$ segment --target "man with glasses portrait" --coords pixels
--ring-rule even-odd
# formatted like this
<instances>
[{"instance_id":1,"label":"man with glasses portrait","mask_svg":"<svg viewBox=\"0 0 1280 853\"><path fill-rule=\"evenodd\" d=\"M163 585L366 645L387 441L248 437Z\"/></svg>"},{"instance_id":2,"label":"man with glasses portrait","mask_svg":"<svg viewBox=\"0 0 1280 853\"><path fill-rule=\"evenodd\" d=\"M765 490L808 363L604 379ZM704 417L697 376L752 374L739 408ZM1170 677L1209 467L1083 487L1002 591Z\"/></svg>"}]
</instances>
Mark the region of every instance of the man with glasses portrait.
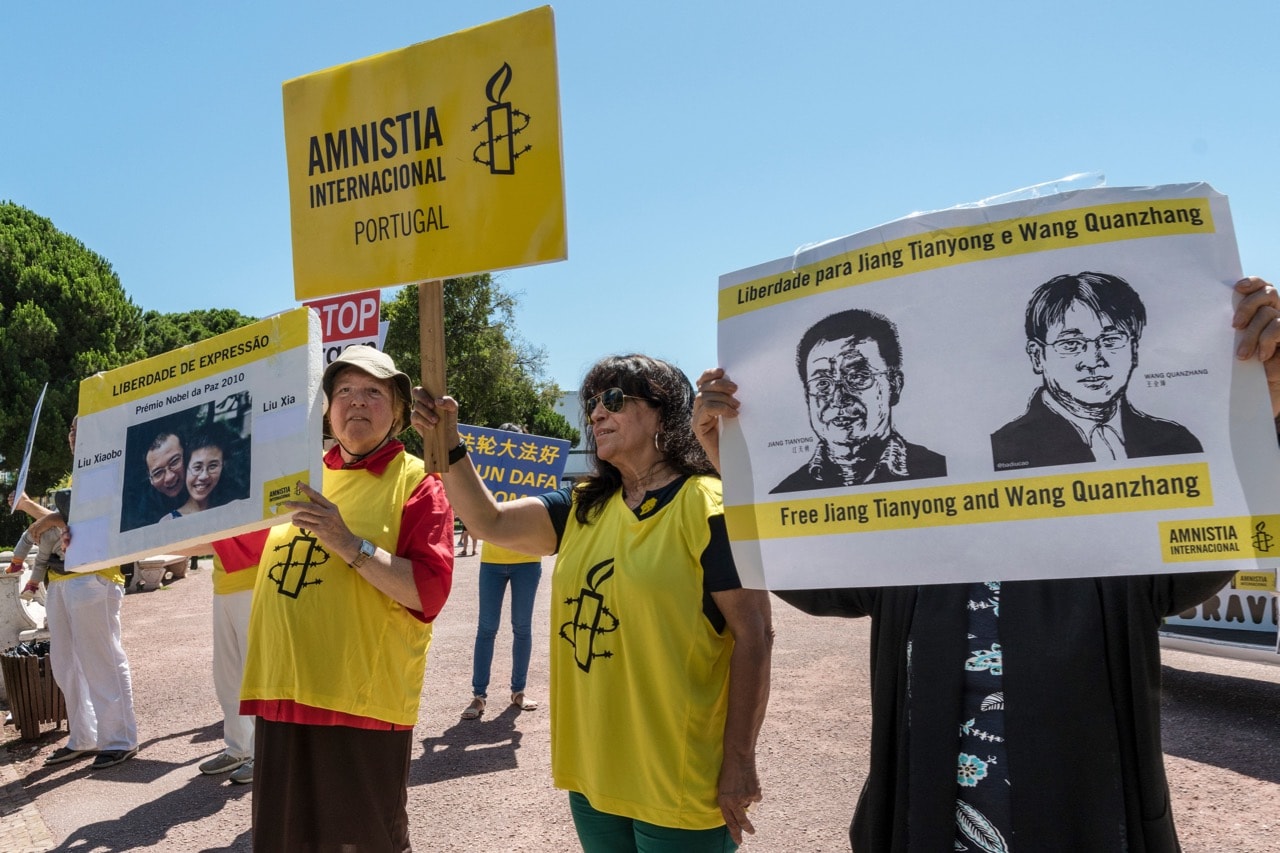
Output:
<instances>
[{"instance_id":1,"label":"man with glasses portrait","mask_svg":"<svg viewBox=\"0 0 1280 853\"><path fill-rule=\"evenodd\" d=\"M1024 414L991 434L994 467L996 471L1202 452L1202 446L1195 436L1180 424L1141 413L1128 400L1125 392L1138 360L1138 344L1147 319L1141 298L1123 278L1105 273L1083 272L1054 278L1036 288L1025 311L1026 349L1033 371L1042 378L1042 386L1033 395Z\"/></svg>"},{"instance_id":2,"label":"man with glasses portrait","mask_svg":"<svg viewBox=\"0 0 1280 853\"><path fill-rule=\"evenodd\" d=\"M804 387L810 425L819 442L811 458L772 490L772 494L886 482L947 476L945 457L923 446L907 442L893 427L892 410L898 403L904 384L901 349L896 326L880 314L855 308L830 315L807 330L797 346L796 365Z\"/></svg>"},{"instance_id":3,"label":"man with glasses portrait","mask_svg":"<svg viewBox=\"0 0 1280 853\"><path fill-rule=\"evenodd\" d=\"M182 503L186 500L185 489L185 455L181 438L174 432L163 432L156 436L145 455L149 481L154 490L160 494L168 502Z\"/></svg>"},{"instance_id":4,"label":"man with glasses portrait","mask_svg":"<svg viewBox=\"0 0 1280 853\"><path fill-rule=\"evenodd\" d=\"M122 516L121 531L129 530L154 523L186 503L189 497L186 486L186 455L182 437L170 428L159 430L147 445L144 458L147 485L139 487L128 486L125 495L125 511Z\"/></svg>"}]
</instances>

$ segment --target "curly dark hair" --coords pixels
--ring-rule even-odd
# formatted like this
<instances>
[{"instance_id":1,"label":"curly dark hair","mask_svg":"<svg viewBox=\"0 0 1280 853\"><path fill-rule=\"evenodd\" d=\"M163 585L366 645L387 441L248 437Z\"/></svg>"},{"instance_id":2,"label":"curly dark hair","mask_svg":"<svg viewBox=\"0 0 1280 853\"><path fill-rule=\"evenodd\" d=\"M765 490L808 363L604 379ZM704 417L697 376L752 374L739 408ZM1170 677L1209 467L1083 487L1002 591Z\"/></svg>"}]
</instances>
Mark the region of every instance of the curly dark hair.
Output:
<instances>
[{"instance_id":1,"label":"curly dark hair","mask_svg":"<svg viewBox=\"0 0 1280 853\"><path fill-rule=\"evenodd\" d=\"M666 462L682 475L700 474L718 476L693 434L691 420L694 391L691 381L677 366L665 361L640 354L607 356L599 361L586 373L579 391L580 400L585 401L611 387L621 388L626 395L646 399L659 409L659 432L657 440ZM579 522L585 524L599 514L607 500L622 487L621 473L615 466L599 458L588 414L584 415L586 446L591 455L594 470L574 489L577 496L575 515Z\"/></svg>"}]
</instances>

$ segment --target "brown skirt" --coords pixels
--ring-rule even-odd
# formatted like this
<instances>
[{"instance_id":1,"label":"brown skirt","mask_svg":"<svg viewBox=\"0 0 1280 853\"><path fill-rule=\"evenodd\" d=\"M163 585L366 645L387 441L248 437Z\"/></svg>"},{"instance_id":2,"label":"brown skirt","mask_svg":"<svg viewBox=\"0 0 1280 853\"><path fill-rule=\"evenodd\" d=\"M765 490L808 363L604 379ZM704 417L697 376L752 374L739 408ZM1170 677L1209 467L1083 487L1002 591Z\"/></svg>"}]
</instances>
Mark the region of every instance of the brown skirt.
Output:
<instances>
[{"instance_id":1,"label":"brown skirt","mask_svg":"<svg viewBox=\"0 0 1280 853\"><path fill-rule=\"evenodd\" d=\"M403 853L410 851L406 805L412 731L372 731L339 726L319 726L272 722L257 717L256 721L252 819L253 850L262 853Z\"/></svg>"}]
</instances>

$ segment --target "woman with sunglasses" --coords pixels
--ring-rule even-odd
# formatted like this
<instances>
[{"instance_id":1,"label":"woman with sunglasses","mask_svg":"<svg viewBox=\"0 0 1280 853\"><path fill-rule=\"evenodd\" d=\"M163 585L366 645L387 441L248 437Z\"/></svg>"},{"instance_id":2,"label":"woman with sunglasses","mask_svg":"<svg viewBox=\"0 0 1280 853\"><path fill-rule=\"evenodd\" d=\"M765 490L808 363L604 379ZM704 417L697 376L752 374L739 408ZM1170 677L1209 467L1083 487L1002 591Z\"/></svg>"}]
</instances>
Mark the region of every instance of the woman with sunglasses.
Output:
<instances>
[{"instance_id":1,"label":"woman with sunglasses","mask_svg":"<svg viewBox=\"0 0 1280 853\"><path fill-rule=\"evenodd\" d=\"M605 357L588 371L580 390L594 472L574 487L498 504L481 481L453 427L457 402L414 389L413 426L429 440L435 429L450 428L450 469L442 477L450 501L479 539L533 555L559 554L551 579L551 693L552 771L556 786L567 790L580 842L587 853L635 850L732 851L753 828L746 811L762 797L753 754L768 698L772 625L767 592L741 588L725 534L720 482L691 433L692 385L672 364L642 355Z\"/></svg>"}]
</instances>

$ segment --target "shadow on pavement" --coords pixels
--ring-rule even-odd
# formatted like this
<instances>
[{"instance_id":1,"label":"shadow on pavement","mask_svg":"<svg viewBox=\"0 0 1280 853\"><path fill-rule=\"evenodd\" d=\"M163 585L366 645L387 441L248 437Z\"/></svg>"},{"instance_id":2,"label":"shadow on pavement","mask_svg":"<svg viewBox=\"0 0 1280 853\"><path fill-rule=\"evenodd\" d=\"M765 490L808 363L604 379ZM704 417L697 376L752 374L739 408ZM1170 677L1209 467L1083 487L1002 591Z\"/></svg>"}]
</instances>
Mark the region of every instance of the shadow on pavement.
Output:
<instances>
[{"instance_id":1,"label":"shadow on pavement","mask_svg":"<svg viewBox=\"0 0 1280 853\"><path fill-rule=\"evenodd\" d=\"M33 800L42 794L75 780L80 773L90 773L122 783L151 783L177 768L204 759L198 758L182 764L148 759L148 748L166 740L189 738L192 743L211 741L221 742L221 722L207 726L171 734L141 742L138 755L122 764L99 771L91 771L92 756L87 756L81 760L53 766L40 765L29 771L24 781L24 789ZM60 738L66 737L66 732L60 731L56 735Z\"/></svg>"},{"instance_id":2,"label":"shadow on pavement","mask_svg":"<svg viewBox=\"0 0 1280 853\"><path fill-rule=\"evenodd\" d=\"M522 734L514 725L520 711L513 706L509 706L495 717L486 715L477 720L460 720L437 736L423 739L424 754L410 763L409 787L488 773L514 769L518 766L516 752L520 749Z\"/></svg>"},{"instance_id":3,"label":"shadow on pavement","mask_svg":"<svg viewBox=\"0 0 1280 853\"><path fill-rule=\"evenodd\" d=\"M1280 783L1280 765L1272 751L1256 749L1259 738L1280 744L1280 684L1241 677L1185 670L1164 666L1162 670L1162 737L1164 750L1167 754L1228 770L1270 783ZM1213 720L1212 728L1206 728L1204 720Z\"/></svg>"},{"instance_id":4,"label":"shadow on pavement","mask_svg":"<svg viewBox=\"0 0 1280 853\"><path fill-rule=\"evenodd\" d=\"M118 818L87 824L76 829L54 851L93 851L97 853L113 853L159 845L171 832L174 827L187 823L196 823L217 813L229 802L250 795L250 786L216 782L207 776L197 776L178 789L167 792L161 799L139 805ZM248 849L248 834L246 830L231 849ZM136 759L120 767L134 763Z\"/></svg>"}]
</instances>

